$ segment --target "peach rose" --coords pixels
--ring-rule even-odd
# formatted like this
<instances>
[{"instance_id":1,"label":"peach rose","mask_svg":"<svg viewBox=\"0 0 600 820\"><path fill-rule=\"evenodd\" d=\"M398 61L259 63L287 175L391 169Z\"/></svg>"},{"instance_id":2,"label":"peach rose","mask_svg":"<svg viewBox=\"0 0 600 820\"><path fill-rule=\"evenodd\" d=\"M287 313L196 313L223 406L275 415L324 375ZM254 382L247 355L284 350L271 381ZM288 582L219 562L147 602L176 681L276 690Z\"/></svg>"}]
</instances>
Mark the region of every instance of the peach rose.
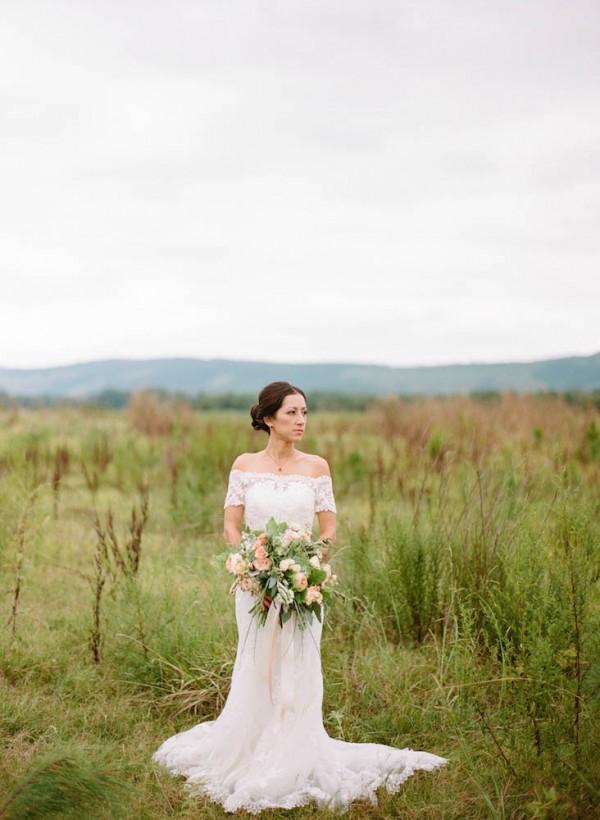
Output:
<instances>
[{"instance_id":1,"label":"peach rose","mask_svg":"<svg viewBox=\"0 0 600 820\"><path fill-rule=\"evenodd\" d=\"M292 584L294 589L300 591L306 589L307 585L307 580L306 575L300 572L296 572L293 577Z\"/></svg>"},{"instance_id":2,"label":"peach rose","mask_svg":"<svg viewBox=\"0 0 600 820\"><path fill-rule=\"evenodd\" d=\"M266 570L270 567L271 563L268 558L256 558L253 563L255 568L260 571Z\"/></svg>"},{"instance_id":3,"label":"peach rose","mask_svg":"<svg viewBox=\"0 0 600 820\"><path fill-rule=\"evenodd\" d=\"M254 549L255 558L262 559L260 560L267 558L267 553L262 544L258 540L254 545L253 549Z\"/></svg>"}]
</instances>

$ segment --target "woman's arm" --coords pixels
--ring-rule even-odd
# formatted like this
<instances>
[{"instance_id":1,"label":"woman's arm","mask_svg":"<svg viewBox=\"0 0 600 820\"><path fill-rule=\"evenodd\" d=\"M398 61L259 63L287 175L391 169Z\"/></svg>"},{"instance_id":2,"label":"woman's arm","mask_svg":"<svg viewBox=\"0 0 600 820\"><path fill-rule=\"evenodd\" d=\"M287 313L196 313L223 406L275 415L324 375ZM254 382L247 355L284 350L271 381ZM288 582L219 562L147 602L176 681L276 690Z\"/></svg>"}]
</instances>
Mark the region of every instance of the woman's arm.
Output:
<instances>
[{"instance_id":1,"label":"woman's arm","mask_svg":"<svg viewBox=\"0 0 600 820\"><path fill-rule=\"evenodd\" d=\"M224 515L224 539L229 546L236 546L240 543L241 537L242 522L244 509L244 505L225 506Z\"/></svg>"},{"instance_id":2,"label":"woman's arm","mask_svg":"<svg viewBox=\"0 0 600 820\"><path fill-rule=\"evenodd\" d=\"M328 498L317 500L320 501L324 500L326 502L321 506L326 506L330 501L333 509L323 509L317 512L317 518L319 523L320 533L320 538L335 543L336 537L336 521L335 504L330 486L325 494ZM325 476L330 477L331 475L329 466L326 460L318 455L312 456L315 469L315 477L320 478ZM323 557L326 558L330 550L323 550Z\"/></svg>"},{"instance_id":3,"label":"woman's arm","mask_svg":"<svg viewBox=\"0 0 600 820\"><path fill-rule=\"evenodd\" d=\"M320 538L324 540L328 539L333 543L335 543L336 537L336 514L331 511L327 510L325 511L317 512L317 518L319 522L320 532ZM327 559L328 551L323 551L323 557Z\"/></svg>"}]
</instances>

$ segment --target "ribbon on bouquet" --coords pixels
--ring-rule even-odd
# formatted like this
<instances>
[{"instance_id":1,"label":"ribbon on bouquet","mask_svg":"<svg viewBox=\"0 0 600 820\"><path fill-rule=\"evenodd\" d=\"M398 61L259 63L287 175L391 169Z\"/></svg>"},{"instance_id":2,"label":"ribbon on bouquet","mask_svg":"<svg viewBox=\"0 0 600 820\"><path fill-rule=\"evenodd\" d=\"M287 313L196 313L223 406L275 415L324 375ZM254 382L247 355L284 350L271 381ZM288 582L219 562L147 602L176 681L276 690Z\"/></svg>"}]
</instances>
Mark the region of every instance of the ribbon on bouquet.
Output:
<instances>
[{"instance_id":1,"label":"ribbon on bouquet","mask_svg":"<svg viewBox=\"0 0 600 820\"><path fill-rule=\"evenodd\" d=\"M295 619L293 616L284 622L281 628L281 634L279 660L280 684L280 703L281 709L280 724L286 711L294 712L294 647ZM277 636L280 625L280 616L281 604L274 602L270 606L264 628L268 651L264 653L264 662L266 666L266 677L268 682L271 704L275 705L273 698L273 681L275 669Z\"/></svg>"}]
</instances>

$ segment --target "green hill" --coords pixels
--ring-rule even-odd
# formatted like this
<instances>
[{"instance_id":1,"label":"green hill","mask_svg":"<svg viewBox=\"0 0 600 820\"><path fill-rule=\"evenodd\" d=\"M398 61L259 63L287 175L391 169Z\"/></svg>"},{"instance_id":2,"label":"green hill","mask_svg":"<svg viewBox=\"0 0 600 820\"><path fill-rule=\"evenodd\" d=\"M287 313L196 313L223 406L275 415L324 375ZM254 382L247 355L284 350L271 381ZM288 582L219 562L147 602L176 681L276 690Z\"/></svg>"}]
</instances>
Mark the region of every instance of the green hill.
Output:
<instances>
[{"instance_id":1,"label":"green hill","mask_svg":"<svg viewBox=\"0 0 600 820\"><path fill-rule=\"evenodd\" d=\"M393 367L353 364L282 364L226 360L178 359L134 360L107 360L42 369L0 369L0 390L11 396L43 396L82 398L108 390L128 391L149 388L192 394L254 393L267 383L279 379L291 381L307 390L379 395L393 393L408 394L456 394L483 391L498 391L535 392L539 391L592 390L600 388L600 353L594 355L523 363L472 364L420 367Z\"/></svg>"}]
</instances>

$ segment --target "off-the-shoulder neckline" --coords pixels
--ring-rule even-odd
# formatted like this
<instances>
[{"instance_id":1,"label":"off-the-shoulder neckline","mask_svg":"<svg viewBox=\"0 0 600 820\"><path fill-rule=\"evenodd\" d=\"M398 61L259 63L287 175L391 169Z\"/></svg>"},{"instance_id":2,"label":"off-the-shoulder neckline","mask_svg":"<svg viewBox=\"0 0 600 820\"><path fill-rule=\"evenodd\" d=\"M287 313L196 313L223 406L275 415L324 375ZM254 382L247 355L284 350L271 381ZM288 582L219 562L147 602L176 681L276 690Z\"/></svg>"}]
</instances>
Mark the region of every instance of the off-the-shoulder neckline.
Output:
<instances>
[{"instance_id":1,"label":"off-the-shoulder neckline","mask_svg":"<svg viewBox=\"0 0 600 820\"><path fill-rule=\"evenodd\" d=\"M264 471L259 471L241 470L236 468L231 470L231 474L237 473L245 475L263 476L273 478L289 479L290 478L298 478L307 479L313 481L318 481L322 479L327 479L331 480L331 476L326 474L317 477L301 474L289 474L275 473Z\"/></svg>"}]
</instances>

